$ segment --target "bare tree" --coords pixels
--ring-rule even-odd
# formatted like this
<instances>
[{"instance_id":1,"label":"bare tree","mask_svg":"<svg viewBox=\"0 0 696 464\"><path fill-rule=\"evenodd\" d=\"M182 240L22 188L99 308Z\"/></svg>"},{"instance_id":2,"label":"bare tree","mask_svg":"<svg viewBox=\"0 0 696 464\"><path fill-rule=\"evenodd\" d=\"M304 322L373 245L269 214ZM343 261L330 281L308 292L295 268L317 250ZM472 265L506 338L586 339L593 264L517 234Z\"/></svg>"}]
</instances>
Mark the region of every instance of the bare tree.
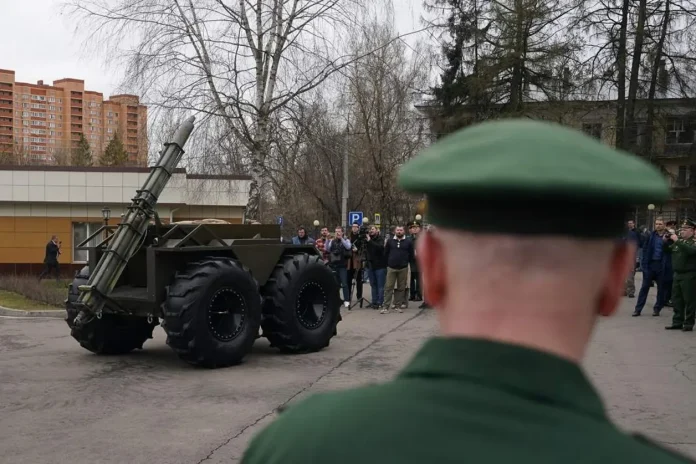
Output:
<instances>
[{"instance_id":1,"label":"bare tree","mask_svg":"<svg viewBox=\"0 0 696 464\"><path fill-rule=\"evenodd\" d=\"M220 121L224 127L216 126L217 133L236 139L248 153L252 178L246 214L250 219L258 219L265 165L271 153L270 125L274 114L322 83L326 78L355 60L356 56L341 52L342 38L354 25L359 13L361 0L192 0L151 0L147 2L132 0L71 0L68 5L77 18L80 30L89 29L88 41L113 54L114 49L127 65L126 81L160 108L193 110ZM131 47L123 49L122 43L132 43Z\"/></svg>"}]
</instances>

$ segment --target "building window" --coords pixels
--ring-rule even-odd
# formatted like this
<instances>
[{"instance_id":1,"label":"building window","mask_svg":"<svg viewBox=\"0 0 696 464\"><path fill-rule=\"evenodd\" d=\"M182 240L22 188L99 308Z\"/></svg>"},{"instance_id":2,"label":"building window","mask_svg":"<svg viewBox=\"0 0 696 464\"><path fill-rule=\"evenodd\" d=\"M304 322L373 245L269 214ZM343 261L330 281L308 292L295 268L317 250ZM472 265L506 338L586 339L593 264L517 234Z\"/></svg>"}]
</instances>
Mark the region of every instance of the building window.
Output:
<instances>
[{"instance_id":1,"label":"building window","mask_svg":"<svg viewBox=\"0 0 696 464\"><path fill-rule=\"evenodd\" d=\"M73 242L73 255L72 260L79 263L83 262L86 263L89 258L87 250L77 250L77 246L100 228L102 224L98 222L93 223L75 222L73 225L73 232L72 236Z\"/></svg>"},{"instance_id":2,"label":"building window","mask_svg":"<svg viewBox=\"0 0 696 464\"><path fill-rule=\"evenodd\" d=\"M673 119L668 121L665 130L665 144L692 144L695 140L694 122L682 119Z\"/></svg>"},{"instance_id":3,"label":"building window","mask_svg":"<svg viewBox=\"0 0 696 464\"><path fill-rule=\"evenodd\" d=\"M583 132L595 138L600 139L602 138L602 123L583 123L582 128Z\"/></svg>"},{"instance_id":4,"label":"building window","mask_svg":"<svg viewBox=\"0 0 696 464\"><path fill-rule=\"evenodd\" d=\"M676 181L676 187L686 187L687 185L687 166L679 166L678 171L678 173Z\"/></svg>"}]
</instances>

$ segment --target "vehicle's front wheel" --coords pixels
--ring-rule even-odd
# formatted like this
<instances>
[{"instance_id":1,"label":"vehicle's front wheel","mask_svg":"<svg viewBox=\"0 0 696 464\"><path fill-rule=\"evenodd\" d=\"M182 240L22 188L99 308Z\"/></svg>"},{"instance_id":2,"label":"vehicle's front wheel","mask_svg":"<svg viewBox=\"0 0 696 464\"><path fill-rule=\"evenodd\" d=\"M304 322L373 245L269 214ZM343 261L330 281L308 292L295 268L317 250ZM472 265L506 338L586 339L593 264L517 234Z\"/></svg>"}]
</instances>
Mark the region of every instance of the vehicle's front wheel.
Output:
<instances>
[{"instance_id":1,"label":"vehicle's front wheel","mask_svg":"<svg viewBox=\"0 0 696 464\"><path fill-rule=\"evenodd\" d=\"M68 297L66 303L66 321L71 330L72 337L76 339L82 347L96 354L115 355L128 353L136 349L142 349L145 342L152 338L153 330L159 323L155 320L149 323L147 318L112 314L103 314L101 319L93 317L80 326L75 326L74 321L80 310L73 304L78 300L80 292L77 287L88 284L89 278L89 268L85 266L75 277L68 290Z\"/></svg>"}]
</instances>

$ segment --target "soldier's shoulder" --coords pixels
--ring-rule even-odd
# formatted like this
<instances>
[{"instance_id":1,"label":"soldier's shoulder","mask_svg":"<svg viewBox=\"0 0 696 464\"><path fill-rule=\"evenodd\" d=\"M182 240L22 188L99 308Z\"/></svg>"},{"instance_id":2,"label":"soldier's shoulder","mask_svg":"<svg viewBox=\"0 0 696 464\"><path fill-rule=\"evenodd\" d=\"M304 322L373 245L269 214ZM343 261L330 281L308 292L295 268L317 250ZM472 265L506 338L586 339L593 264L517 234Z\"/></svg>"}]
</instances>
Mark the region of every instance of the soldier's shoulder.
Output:
<instances>
[{"instance_id":1,"label":"soldier's shoulder","mask_svg":"<svg viewBox=\"0 0 696 464\"><path fill-rule=\"evenodd\" d=\"M650 462L659 463L696 463L696 460L680 452L665 446L641 434L635 433L630 435L631 440L638 446L652 454L650 457Z\"/></svg>"},{"instance_id":2,"label":"soldier's shoulder","mask_svg":"<svg viewBox=\"0 0 696 464\"><path fill-rule=\"evenodd\" d=\"M274 421L254 437L242 460L242 464L289 464L311 462L311 454L328 452L340 445L345 440L346 432L354 433L360 422L370 421L370 410L378 403L383 387L377 384L356 389L338 392L331 392L316 394L292 404L278 408L278 415Z\"/></svg>"}]
</instances>

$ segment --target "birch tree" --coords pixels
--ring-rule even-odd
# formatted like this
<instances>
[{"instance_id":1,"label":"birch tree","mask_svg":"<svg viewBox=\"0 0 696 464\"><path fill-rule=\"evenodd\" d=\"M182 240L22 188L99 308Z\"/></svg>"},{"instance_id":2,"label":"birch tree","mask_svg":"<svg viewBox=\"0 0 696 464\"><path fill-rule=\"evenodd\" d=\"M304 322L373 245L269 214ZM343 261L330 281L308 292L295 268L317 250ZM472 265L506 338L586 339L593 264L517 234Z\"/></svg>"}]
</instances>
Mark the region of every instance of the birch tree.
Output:
<instances>
[{"instance_id":1,"label":"birch tree","mask_svg":"<svg viewBox=\"0 0 696 464\"><path fill-rule=\"evenodd\" d=\"M159 108L194 111L205 115L204 119L221 121L230 137L234 137L249 154L251 180L246 218L259 219L259 207L267 157L271 156L270 122L276 112L322 83L326 78L355 60L355 56L342 52L342 38L360 15L360 0L195 0L114 0L72 0L67 5L81 32L87 29L87 41L117 57L125 64L127 83Z\"/></svg>"}]
</instances>

